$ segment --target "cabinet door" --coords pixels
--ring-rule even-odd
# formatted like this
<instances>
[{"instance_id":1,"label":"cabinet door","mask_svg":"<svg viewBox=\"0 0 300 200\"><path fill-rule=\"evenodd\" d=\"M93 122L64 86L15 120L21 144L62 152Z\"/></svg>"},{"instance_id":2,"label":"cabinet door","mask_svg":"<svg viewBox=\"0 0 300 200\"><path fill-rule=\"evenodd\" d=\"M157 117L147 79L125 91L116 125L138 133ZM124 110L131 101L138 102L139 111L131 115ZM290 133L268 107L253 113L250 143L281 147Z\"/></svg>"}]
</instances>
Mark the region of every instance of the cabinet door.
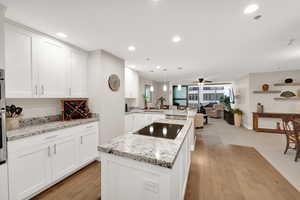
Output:
<instances>
[{"instance_id":1,"label":"cabinet door","mask_svg":"<svg viewBox=\"0 0 300 200\"><path fill-rule=\"evenodd\" d=\"M70 76L70 82L69 95L72 97L86 97L87 95L87 56L85 53L75 50L71 50L71 61Z\"/></svg>"},{"instance_id":2,"label":"cabinet door","mask_svg":"<svg viewBox=\"0 0 300 200\"><path fill-rule=\"evenodd\" d=\"M11 25L7 24L5 26L5 56L6 94L6 98L24 98L33 97L32 74L32 36L27 32L19 29Z\"/></svg>"},{"instance_id":3,"label":"cabinet door","mask_svg":"<svg viewBox=\"0 0 300 200\"><path fill-rule=\"evenodd\" d=\"M43 144L28 148L25 148L20 151L10 154L9 155L9 190L11 200L19 200L24 199L29 196L38 191L50 183L51 179L51 150L49 144Z\"/></svg>"},{"instance_id":4,"label":"cabinet door","mask_svg":"<svg viewBox=\"0 0 300 200\"><path fill-rule=\"evenodd\" d=\"M126 67L125 68L125 98L132 98L132 87L131 89L132 85L132 70Z\"/></svg>"},{"instance_id":5,"label":"cabinet door","mask_svg":"<svg viewBox=\"0 0 300 200\"><path fill-rule=\"evenodd\" d=\"M130 126L130 120L131 116L129 115L125 115L125 133L131 132L130 131L131 127Z\"/></svg>"},{"instance_id":6,"label":"cabinet door","mask_svg":"<svg viewBox=\"0 0 300 200\"><path fill-rule=\"evenodd\" d=\"M72 172L76 167L76 141L75 137L71 136L66 138L61 139L54 144L53 145L52 167L53 179L53 181L60 179Z\"/></svg>"},{"instance_id":7,"label":"cabinet door","mask_svg":"<svg viewBox=\"0 0 300 200\"><path fill-rule=\"evenodd\" d=\"M126 115L125 118L125 133L128 133L133 132L134 128L134 119L135 119L133 114L129 114L131 115Z\"/></svg>"},{"instance_id":8,"label":"cabinet door","mask_svg":"<svg viewBox=\"0 0 300 200\"><path fill-rule=\"evenodd\" d=\"M80 136L79 140L79 165L81 166L86 164L94 160L98 157L97 145L98 145L98 134L97 130L92 130Z\"/></svg>"},{"instance_id":9,"label":"cabinet door","mask_svg":"<svg viewBox=\"0 0 300 200\"><path fill-rule=\"evenodd\" d=\"M51 97L55 98L66 97L68 96L68 91L67 86L68 84L67 71L69 67L68 57L70 55L66 48L61 44L55 41L45 38L41 38L43 39L39 39L37 55L38 59L38 80L40 87L40 97Z\"/></svg>"},{"instance_id":10,"label":"cabinet door","mask_svg":"<svg viewBox=\"0 0 300 200\"><path fill-rule=\"evenodd\" d=\"M137 72L135 71L131 71L133 72L132 77L131 90L132 94L132 98L138 98L139 86L139 77Z\"/></svg>"},{"instance_id":11,"label":"cabinet door","mask_svg":"<svg viewBox=\"0 0 300 200\"><path fill-rule=\"evenodd\" d=\"M0 164L0 178L1 176L0 183L0 199L3 200L8 200L8 175L7 166L6 164L2 164L1 166Z\"/></svg>"}]
</instances>

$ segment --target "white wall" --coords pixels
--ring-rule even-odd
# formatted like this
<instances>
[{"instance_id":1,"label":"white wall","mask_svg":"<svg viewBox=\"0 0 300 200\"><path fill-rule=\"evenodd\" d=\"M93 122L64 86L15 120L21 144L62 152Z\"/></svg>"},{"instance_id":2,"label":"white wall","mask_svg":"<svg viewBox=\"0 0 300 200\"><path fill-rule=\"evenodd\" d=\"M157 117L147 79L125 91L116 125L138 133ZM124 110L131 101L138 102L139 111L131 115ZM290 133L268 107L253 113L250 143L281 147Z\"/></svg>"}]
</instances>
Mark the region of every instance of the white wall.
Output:
<instances>
[{"instance_id":1,"label":"white wall","mask_svg":"<svg viewBox=\"0 0 300 200\"><path fill-rule=\"evenodd\" d=\"M161 97L162 95L165 99L166 97L166 102L164 104L168 105L169 103L169 95L170 87L169 89L169 84L167 81L166 84L168 85L168 89L165 93L163 90L163 86L164 82L159 82L151 80L145 79L145 78L140 76L139 79L139 85L138 102L138 106L140 107L144 107L144 101L143 96L145 93L145 85L152 85L154 88L153 95L153 99L151 104L148 105L153 106L155 106L157 102L157 99Z\"/></svg>"},{"instance_id":2,"label":"white wall","mask_svg":"<svg viewBox=\"0 0 300 200\"><path fill-rule=\"evenodd\" d=\"M249 129L253 126L251 124L252 116L251 118L252 113L250 113L250 92L249 94L250 86L250 79L249 75L247 75L238 80L235 81L233 85L234 90L236 97L236 101L234 107L234 108L238 108L242 110L244 114L243 117L242 125L247 128Z\"/></svg>"},{"instance_id":3,"label":"white wall","mask_svg":"<svg viewBox=\"0 0 300 200\"><path fill-rule=\"evenodd\" d=\"M235 81L235 86L239 91L241 95L241 99L237 103L236 107L240 108L245 112L244 119L244 123L246 128L252 128L252 112L256 112L258 102L264 104L264 112L283 113L296 113L296 106L300 104L300 101L282 101L274 100L275 97L279 97L281 94L254 94L253 91L258 90L262 90L261 88L263 84L270 84L270 90L281 90L281 92L288 90L294 92L297 96L297 91L300 90L300 86L274 86L274 83L283 83L286 78L293 78L295 82L300 82L300 69L295 71L282 71L276 72L256 73L252 73L240 80ZM274 120L268 119L263 119L259 121L260 127L269 128L276 128L276 122L280 122L279 118Z\"/></svg>"},{"instance_id":4,"label":"white wall","mask_svg":"<svg viewBox=\"0 0 300 200\"><path fill-rule=\"evenodd\" d=\"M108 142L112 138L124 134L124 107L125 103L124 96L124 69L125 65L124 60L113 55L103 50L98 50L96 51L90 52L89 56L88 65L88 92L90 103L91 110L92 112L100 114L100 135L99 139L101 144ZM117 74L119 77L121 82L121 86L119 90L115 92L111 91L108 85L108 79L111 74Z\"/></svg>"}]
</instances>

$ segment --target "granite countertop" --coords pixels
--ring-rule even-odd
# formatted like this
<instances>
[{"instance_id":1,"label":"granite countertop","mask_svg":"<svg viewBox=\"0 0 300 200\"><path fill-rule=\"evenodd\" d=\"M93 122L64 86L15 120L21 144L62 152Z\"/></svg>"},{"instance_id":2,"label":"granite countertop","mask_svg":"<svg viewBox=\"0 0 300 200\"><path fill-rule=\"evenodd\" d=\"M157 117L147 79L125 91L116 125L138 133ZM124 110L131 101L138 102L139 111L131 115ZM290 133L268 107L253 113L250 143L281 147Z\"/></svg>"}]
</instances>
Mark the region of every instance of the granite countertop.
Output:
<instances>
[{"instance_id":1,"label":"granite countertop","mask_svg":"<svg viewBox=\"0 0 300 200\"><path fill-rule=\"evenodd\" d=\"M197 113L197 111L195 110L165 110L164 113L165 115L176 116L183 116L192 117L196 115Z\"/></svg>"},{"instance_id":2,"label":"granite countertop","mask_svg":"<svg viewBox=\"0 0 300 200\"><path fill-rule=\"evenodd\" d=\"M164 114L164 110L144 110L140 109L142 110L134 110L127 112L125 112L125 115L137 113L150 114Z\"/></svg>"},{"instance_id":3,"label":"granite countertop","mask_svg":"<svg viewBox=\"0 0 300 200\"><path fill-rule=\"evenodd\" d=\"M47 133L53 131L70 127L78 126L79 125L94 122L99 121L99 117L90 117L92 118L69 121L58 121L45 123L37 125L33 125L9 131L7 131L7 137L8 141L12 141L28 137Z\"/></svg>"},{"instance_id":4,"label":"granite countertop","mask_svg":"<svg viewBox=\"0 0 300 200\"><path fill-rule=\"evenodd\" d=\"M195 110L188 110L190 111L182 110L132 110L134 111L125 112L125 115L137 113L150 114L163 114L173 116L186 116L191 117L196 116L194 115L198 112Z\"/></svg>"},{"instance_id":5,"label":"granite countertop","mask_svg":"<svg viewBox=\"0 0 300 200\"><path fill-rule=\"evenodd\" d=\"M117 155L117 156L129 158L135 160L140 161L167 168L172 168L189 129L191 127L192 121L191 119L185 120L175 120L161 119L156 121L157 122L173 124L177 124L184 125L177 137L173 140L169 139L159 138L134 134L128 134L114 138L108 143L98 146L98 150L102 152Z\"/></svg>"}]
</instances>

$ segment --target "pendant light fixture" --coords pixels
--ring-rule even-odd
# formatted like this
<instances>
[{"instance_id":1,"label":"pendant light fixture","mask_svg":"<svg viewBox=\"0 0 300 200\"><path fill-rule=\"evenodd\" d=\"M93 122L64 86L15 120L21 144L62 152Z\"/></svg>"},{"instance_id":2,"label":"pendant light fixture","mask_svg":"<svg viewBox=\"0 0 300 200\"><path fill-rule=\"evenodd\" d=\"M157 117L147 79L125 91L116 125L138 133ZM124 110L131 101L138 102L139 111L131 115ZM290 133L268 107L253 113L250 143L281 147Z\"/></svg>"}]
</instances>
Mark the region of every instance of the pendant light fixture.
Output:
<instances>
[{"instance_id":1,"label":"pendant light fixture","mask_svg":"<svg viewBox=\"0 0 300 200\"><path fill-rule=\"evenodd\" d=\"M166 73L167 69L163 69L164 73L164 78L163 91L166 92L167 92L168 88L166 82Z\"/></svg>"},{"instance_id":2,"label":"pendant light fixture","mask_svg":"<svg viewBox=\"0 0 300 200\"><path fill-rule=\"evenodd\" d=\"M152 84L150 87L150 91L153 92L154 90L154 88Z\"/></svg>"},{"instance_id":3,"label":"pendant light fixture","mask_svg":"<svg viewBox=\"0 0 300 200\"><path fill-rule=\"evenodd\" d=\"M177 90L180 91L181 91L182 87L180 83L177 87Z\"/></svg>"},{"instance_id":4,"label":"pendant light fixture","mask_svg":"<svg viewBox=\"0 0 300 200\"><path fill-rule=\"evenodd\" d=\"M165 82L163 86L163 91L166 92L167 90L167 86Z\"/></svg>"}]
</instances>

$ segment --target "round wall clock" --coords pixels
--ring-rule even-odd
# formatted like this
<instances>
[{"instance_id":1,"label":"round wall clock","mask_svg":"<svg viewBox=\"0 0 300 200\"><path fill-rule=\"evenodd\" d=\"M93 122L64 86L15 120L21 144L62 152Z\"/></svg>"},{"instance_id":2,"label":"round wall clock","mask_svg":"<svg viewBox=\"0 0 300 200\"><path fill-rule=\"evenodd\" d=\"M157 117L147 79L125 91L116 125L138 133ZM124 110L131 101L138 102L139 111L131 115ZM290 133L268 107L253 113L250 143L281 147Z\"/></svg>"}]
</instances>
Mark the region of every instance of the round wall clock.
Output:
<instances>
[{"instance_id":1,"label":"round wall clock","mask_svg":"<svg viewBox=\"0 0 300 200\"><path fill-rule=\"evenodd\" d=\"M119 77L115 74L113 74L109 76L108 83L109 86L112 91L118 91L120 87L120 81Z\"/></svg>"}]
</instances>

